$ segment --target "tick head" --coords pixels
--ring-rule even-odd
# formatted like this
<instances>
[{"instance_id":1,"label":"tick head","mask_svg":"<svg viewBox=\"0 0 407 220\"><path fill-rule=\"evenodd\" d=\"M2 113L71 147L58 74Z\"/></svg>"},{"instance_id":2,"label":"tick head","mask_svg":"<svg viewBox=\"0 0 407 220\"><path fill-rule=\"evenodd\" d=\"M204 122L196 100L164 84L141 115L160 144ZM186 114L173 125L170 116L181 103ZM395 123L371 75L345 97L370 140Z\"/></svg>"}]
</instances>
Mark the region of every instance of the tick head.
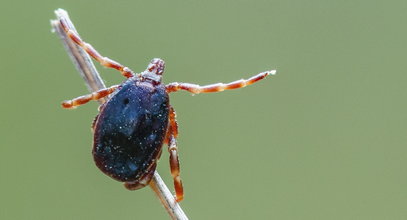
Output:
<instances>
[{"instance_id":1,"label":"tick head","mask_svg":"<svg viewBox=\"0 0 407 220\"><path fill-rule=\"evenodd\" d=\"M142 77L150 79L157 82L161 82L161 77L164 72L165 64L165 63L162 59L158 58L155 58L151 60L145 71L141 73L141 75Z\"/></svg>"},{"instance_id":2,"label":"tick head","mask_svg":"<svg viewBox=\"0 0 407 220\"><path fill-rule=\"evenodd\" d=\"M147 68L146 71L148 71L157 75L161 75L160 76L163 74L165 66L165 62L161 59L159 58L155 58L151 60L150 63Z\"/></svg>"}]
</instances>

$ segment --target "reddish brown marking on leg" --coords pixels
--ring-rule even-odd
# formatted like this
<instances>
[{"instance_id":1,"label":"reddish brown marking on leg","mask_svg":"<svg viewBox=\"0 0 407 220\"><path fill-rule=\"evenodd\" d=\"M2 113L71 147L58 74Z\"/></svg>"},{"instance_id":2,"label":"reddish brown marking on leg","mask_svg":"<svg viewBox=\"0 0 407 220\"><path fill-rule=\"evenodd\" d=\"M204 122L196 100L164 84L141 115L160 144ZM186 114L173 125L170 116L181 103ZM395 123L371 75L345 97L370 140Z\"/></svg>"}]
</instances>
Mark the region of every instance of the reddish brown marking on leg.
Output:
<instances>
[{"instance_id":1,"label":"reddish brown marking on leg","mask_svg":"<svg viewBox=\"0 0 407 220\"><path fill-rule=\"evenodd\" d=\"M265 78L268 74L261 73L248 79L246 83L248 85L250 85Z\"/></svg>"},{"instance_id":2,"label":"reddish brown marking on leg","mask_svg":"<svg viewBox=\"0 0 407 220\"><path fill-rule=\"evenodd\" d=\"M234 89L241 88L246 86L245 81L246 80L243 79L239 80L229 83L228 86L229 89Z\"/></svg>"},{"instance_id":3,"label":"reddish brown marking on leg","mask_svg":"<svg viewBox=\"0 0 407 220\"><path fill-rule=\"evenodd\" d=\"M67 33L68 37L70 37L76 44L80 45L82 42L81 38L77 35L71 30L70 29Z\"/></svg>"},{"instance_id":4,"label":"reddish brown marking on leg","mask_svg":"<svg viewBox=\"0 0 407 220\"><path fill-rule=\"evenodd\" d=\"M120 71L123 68L121 64L115 61L110 59L111 58L105 58L105 63L106 61L105 66L107 67L115 69Z\"/></svg>"},{"instance_id":5,"label":"reddish brown marking on leg","mask_svg":"<svg viewBox=\"0 0 407 220\"><path fill-rule=\"evenodd\" d=\"M178 176L174 178L174 186L176 193L176 201L179 202L183 200L184 198L184 194L182 180L181 181L180 176Z\"/></svg>"},{"instance_id":6,"label":"reddish brown marking on leg","mask_svg":"<svg viewBox=\"0 0 407 220\"><path fill-rule=\"evenodd\" d=\"M66 20L63 18L60 19L60 24L62 28L66 33L69 38L75 43L83 49L93 58L97 61L103 66L110 68L113 68L120 71L122 75L128 78L129 78L135 75L134 74L132 70L115 61L110 59L111 58L104 57L100 54L97 51L93 46L83 41L77 33L68 27Z\"/></svg>"},{"instance_id":7,"label":"reddish brown marking on leg","mask_svg":"<svg viewBox=\"0 0 407 220\"><path fill-rule=\"evenodd\" d=\"M175 197L177 202L183 200L184 195L182 182L180 176L180 169L178 155L178 150L176 142L176 139L172 135L171 138L168 150L170 155L170 164L171 174L173 178L174 182L175 193Z\"/></svg>"},{"instance_id":8,"label":"reddish brown marking on leg","mask_svg":"<svg viewBox=\"0 0 407 220\"><path fill-rule=\"evenodd\" d=\"M178 137L178 124L176 120L176 114L175 109L171 106L170 105L169 121L171 130L171 134L176 138Z\"/></svg>"},{"instance_id":9,"label":"reddish brown marking on leg","mask_svg":"<svg viewBox=\"0 0 407 220\"><path fill-rule=\"evenodd\" d=\"M114 92L119 86L117 85L111 87L97 91L87 95L81 96L71 100L67 100L63 102L62 103L62 107L65 108L72 108L85 104L90 101L93 100L97 100L107 96L108 95Z\"/></svg>"},{"instance_id":10,"label":"reddish brown marking on leg","mask_svg":"<svg viewBox=\"0 0 407 220\"><path fill-rule=\"evenodd\" d=\"M169 122L169 127L167 133L166 141L165 141L168 145L168 151L170 155L169 159L170 165L171 174L174 182L175 196L177 202L183 200L184 196L183 187L182 182L180 176L180 168L178 156L178 150L177 145L176 138L178 135L178 125L176 119L176 113L173 107L171 106L170 105Z\"/></svg>"},{"instance_id":11,"label":"reddish brown marking on leg","mask_svg":"<svg viewBox=\"0 0 407 220\"><path fill-rule=\"evenodd\" d=\"M95 50L92 45L88 44L89 43L84 43L86 50L87 53L93 58L99 62L103 62L103 58L98 51Z\"/></svg>"},{"instance_id":12,"label":"reddish brown marking on leg","mask_svg":"<svg viewBox=\"0 0 407 220\"><path fill-rule=\"evenodd\" d=\"M220 92L226 90L236 89L241 88L259 81L269 75L274 75L276 71L272 69L272 71L263 72L256 75L252 77L247 80L242 79L227 84L221 83L219 83L203 86L187 83L176 83L178 82L171 83L166 86L166 89L168 93L183 90L196 94L203 93Z\"/></svg>"},{"instance_id":13,"label":"reddish brown marking on leg","mask_svg":"<svg viewBox=\"0 0 407 220\"><path fill-rule=\"evenodd\" d=\"M203 86L200 87L201 92L209 93L213 92L217 92L224 91L225 89L225 84L221 83L216 83L218 84L214 84Z\"/></svg>"}]
</instances>

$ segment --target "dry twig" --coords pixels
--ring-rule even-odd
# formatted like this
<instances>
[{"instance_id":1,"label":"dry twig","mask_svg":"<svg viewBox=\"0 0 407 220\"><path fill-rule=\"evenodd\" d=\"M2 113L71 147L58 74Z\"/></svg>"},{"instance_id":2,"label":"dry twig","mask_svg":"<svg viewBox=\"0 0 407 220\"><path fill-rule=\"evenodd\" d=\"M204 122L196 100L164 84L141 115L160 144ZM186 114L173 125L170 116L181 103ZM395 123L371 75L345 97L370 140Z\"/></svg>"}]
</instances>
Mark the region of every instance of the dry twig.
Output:
<instances>
[{"instance_id":1,"label":"dry twig","mask_svg":"<svg viewBox=\"0 0 407 220\"><path fill-rule=\"evenodd\" d=\"M75 65L80 74L85 81L89 91L94 92L101 89L106 88L99 74L89 56L85 51L75 44L66 36L65 32L61 28L59 20L64 17L71 29L76 30L68 15L66 11L62 9L55 10L57 20L51 20L51 25L53 29L57 34L63 42L64 46ZM156 171L149 185L156 194L167 211L172 219L187 220L187 217L173 196L170 191L161 178L157 171ZM98 100L101 104L107 100L104 99Z\"/></svg>"}]
</instances>

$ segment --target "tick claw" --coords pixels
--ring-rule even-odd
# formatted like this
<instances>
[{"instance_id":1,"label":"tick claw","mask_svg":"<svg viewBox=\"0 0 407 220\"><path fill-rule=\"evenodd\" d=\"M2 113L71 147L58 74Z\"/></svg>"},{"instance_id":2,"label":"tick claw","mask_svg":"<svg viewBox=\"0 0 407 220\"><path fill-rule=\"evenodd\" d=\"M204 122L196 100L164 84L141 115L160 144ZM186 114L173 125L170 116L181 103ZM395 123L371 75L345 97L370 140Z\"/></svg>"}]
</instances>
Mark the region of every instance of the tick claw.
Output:
<instances>
[{"instance_id":1,"label":"tick claw","mask_svg":"<svg viewBox=\"0 0 407 220\"><path fill-rule=\"evenodd\" d=\"M74 108L73 105L72 101L65 101L61 103L62 107L65 108L69 109Z\"/></svg>"},{"instance_id":2,"label":"tick claw","mask_svg":"<svg viewBox=\"0 0 407 220\"><path fill-rule=\"evenodd\" d=\"M183 196L178 197L175 195L174 194L175 201L178 203L182 201L183 200Z\"/></svg>"},{"instance_id":3,"label":"tick claw","mask_svg":"<svg viewBox=\"0 0 407 220\"><path fill-rule=\"evenodd\" d=\"M276 75L276 70L272 70L267 72L269 73L266 75Z\"/></svg>"}]
</instances>

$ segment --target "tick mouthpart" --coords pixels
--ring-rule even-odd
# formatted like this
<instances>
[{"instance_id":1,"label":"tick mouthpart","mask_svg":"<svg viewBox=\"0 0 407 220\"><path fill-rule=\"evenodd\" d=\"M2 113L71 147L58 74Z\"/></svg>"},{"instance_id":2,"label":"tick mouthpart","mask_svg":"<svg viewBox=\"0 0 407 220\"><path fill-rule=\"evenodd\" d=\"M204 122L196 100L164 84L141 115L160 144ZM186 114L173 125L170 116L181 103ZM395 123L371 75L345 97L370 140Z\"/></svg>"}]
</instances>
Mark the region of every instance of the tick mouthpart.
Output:
<instances>
[{"instance_id":1,"label":"tick mouthpart","mask_svg":"<svg viewBox=\"0 0 407 220\"><path fill-rule=\"evenodd\" d=\"M147 68L146 71L159 75L162 75L164 71L165 66L165 62L161 59L159 58L155 58L151 60L150 63Z\"/></svg>"},{"instance_id":2,"label":"tick mouthpart","mask_svg":"<svg viewBox=\"0 0 407 220\"><path fill-rule=\"evenodd\" d=\"M165 62L161 59L159 58L155 58L151 60L146 70L140 74L142 78L148 79L153 81L157 83L160 83L161 81L162 75L164 71L165 66Z\"/></svg>"}]
</instances>

